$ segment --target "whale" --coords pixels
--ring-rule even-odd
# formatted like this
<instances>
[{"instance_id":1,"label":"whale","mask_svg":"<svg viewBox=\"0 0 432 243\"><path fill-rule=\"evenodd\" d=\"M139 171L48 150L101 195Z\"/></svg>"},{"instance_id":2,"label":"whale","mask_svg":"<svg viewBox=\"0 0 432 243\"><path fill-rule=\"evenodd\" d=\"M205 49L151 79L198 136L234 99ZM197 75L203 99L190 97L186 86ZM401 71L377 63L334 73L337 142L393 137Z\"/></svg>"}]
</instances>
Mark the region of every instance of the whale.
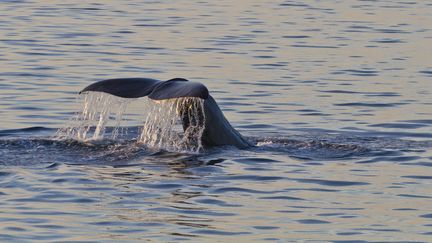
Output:
<instances>
[{"instance_id":1,"label":"whale","mask_svg":"<svg viewBox=\"0 0 432 243\"><path fill-rule=\"evenodd\" d=\"M203 121L204 130L201 137L202 144L207 147L220 146L234 146L240 149L251 147L253 145L233 127L226 118L213 97L209 93L207 87L201 83L197 82L193 82L183 78L175 78L165 81L148 78L117 78L113 79L108 79L96 82L89 85L79 92L81 94L91 92L101 92L123 98L136 98L147 97L155 101L179 98L198 98L204 100L203 105L203 111L199 112L199 115L204 116L205 119L197 119ZM178 112L184 131L194 122L187 113L186 104L182 111Z\"/></svg>"}]
</instances>

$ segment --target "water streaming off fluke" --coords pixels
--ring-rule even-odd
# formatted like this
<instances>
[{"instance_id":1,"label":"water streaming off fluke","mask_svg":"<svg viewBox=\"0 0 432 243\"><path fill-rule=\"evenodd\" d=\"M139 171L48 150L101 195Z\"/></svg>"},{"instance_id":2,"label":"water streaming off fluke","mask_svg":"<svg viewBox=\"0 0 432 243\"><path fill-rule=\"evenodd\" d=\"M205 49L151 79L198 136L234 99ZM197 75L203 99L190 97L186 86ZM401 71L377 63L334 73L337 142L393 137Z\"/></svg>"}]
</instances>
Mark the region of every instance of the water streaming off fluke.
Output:
<instances>
[{"instance_id":1,"label":"water streaming off fluke","mask_svg":"<svg viewBox=\"0 0 432 243\"><path fill-rule=\"evenodd\" d=\"M199 98L179 98L157 101L146 98L144 104L145 119L142 132L138 140L151 147L162 148L171 151L179 151L198 152L203 149L201 139L205 126L204 100Z\"/></svg>"},{"instance_id":2,"label":"water streaming off fluke","mask_svg":"<svg viewBox=\"0 0 432 243\"><path fill-rule=\"evenodd\" d=\"M71 139L81 141L90 141L106 139L122 139L128 129L122 126L122 122L128 106L132 102L139 102L142 107L143 121L142 129L136 138L137 142L151 148L162 149L170 151L199 153L203 148L201 139L205 126L204 100L199 98L192 98L186 97L156 101L148 98L132 99L125 99L98 92L90 92L82 95L82 102L81 111L76 114L68 123L65 127L58 130L56 134L56 139ZM106 132L106 127L114 127L110 133Z\"/></svg>"},{"instance_id":3,"label":"water streaming off fluke","mask_svg":"<svg viewBox=\"0 0 432 243\"><path fill-rule=\"evenodd\" d=\"M81 141L95 140L99 140L104 138L106 126L113 125L110 123L115 122L114 126L114 130L111 134L111 138L115 139L120 135L119 130L121 127L121 123L128 104L130 100L120 98L102 93L95 92L87 94L81 95L82 100L81 111L76 114L67 124L64 128L59 129L56 135L57 138L62 139L73 139Z\"/></svg>"}]
</instances>

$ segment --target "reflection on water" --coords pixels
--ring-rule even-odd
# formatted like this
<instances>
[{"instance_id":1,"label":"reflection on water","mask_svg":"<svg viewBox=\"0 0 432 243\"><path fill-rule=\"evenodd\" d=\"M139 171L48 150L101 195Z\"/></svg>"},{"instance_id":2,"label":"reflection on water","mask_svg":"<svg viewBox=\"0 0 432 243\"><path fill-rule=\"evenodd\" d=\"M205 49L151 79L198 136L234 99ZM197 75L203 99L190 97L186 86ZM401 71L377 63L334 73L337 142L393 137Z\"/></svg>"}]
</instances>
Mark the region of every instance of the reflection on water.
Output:
<instances>
[{"instance_id":1,"label":"reflection on water","mask_svg":"<svg viewBox=\"0 0 432 243\"><path fill-rule=\"evenodd\" d=\"M0 240L5 241L62 241L89 242L210 240L366 242L373 241L429 242L432 234L431 197L431 89L432 65L429 44L432 34L430 29L432 5L427 1L266 1L183 2L93 1L85 3L6 1L0 2L0 168ZM149 77L163 80L180 77L205 83L232 124L257 145L251 149L213 148L199 154L173 153L147 148L135 140L143 121L143 108L139 102L130 104L122 117L128 130L123 139L87 142L51 139L52 134L79 110L76 93L91 82L115 77Z\"/></svg>"}]
</instances>

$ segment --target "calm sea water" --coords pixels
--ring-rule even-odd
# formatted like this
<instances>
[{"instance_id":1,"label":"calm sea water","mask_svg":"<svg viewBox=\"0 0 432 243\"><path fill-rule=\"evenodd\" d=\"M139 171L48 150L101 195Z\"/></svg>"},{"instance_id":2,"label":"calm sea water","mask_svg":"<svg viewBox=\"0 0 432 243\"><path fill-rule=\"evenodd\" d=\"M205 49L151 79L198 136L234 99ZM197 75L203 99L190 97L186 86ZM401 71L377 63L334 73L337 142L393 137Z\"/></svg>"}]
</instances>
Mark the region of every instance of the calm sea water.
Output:
<instances>
[{"instance_id":1,"label":"calm sea water","mask_svg":"<svg viewBox=\"0 0 432 243\"><path fill-rule=\"evenodd\" d=\"M292 242L432 242L432 48L432 1L372 1L360 0L338 1L225 1L86 1L8 1L0 2L0 240L6 242L103 242L152 241L240 242L261 241ZM197 154L156 151L139 146L133 139L92 143L56 140L51 137L81 107L77 92L94 81L119 77L146 77L164 80L179 77L205 83L235 128L258 145L250 149L216 148ZM143 116L138 100L128 108L126 125L132 138L137 133Z\"/></svg>"}]
</instances>

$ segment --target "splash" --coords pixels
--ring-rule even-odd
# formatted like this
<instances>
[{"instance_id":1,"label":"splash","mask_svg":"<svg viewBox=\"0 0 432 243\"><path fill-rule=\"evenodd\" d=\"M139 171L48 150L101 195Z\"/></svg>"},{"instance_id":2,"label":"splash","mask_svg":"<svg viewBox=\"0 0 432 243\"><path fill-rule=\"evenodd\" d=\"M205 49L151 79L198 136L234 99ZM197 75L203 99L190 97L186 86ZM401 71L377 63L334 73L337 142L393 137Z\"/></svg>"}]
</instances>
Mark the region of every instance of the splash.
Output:
<instances>
[{"instance_id":1,"label":"splash","mask_svg":"<svg viewBox=\"0 0 432 243\"><path fill-rule=\"evenodd\" d=\"M93 92L81 95L83 100L81 110L68 123L64 128L58 130L55 136L58 139L71 139L81 141L90 141L121 138L127 131L122 125L127 108L132 101L139 102L142 107L144 116L142 129L136 137L138 143L141 143L148 147L158 149L163 149L169 151L198 153L203 150L201 139L205 126L204 99L190 97L169 99L158 101L146 98L136 99L124 99L103 93ZM111 132L106 132L107 127L113 128Z\"/></svg>"}]
</instances>

